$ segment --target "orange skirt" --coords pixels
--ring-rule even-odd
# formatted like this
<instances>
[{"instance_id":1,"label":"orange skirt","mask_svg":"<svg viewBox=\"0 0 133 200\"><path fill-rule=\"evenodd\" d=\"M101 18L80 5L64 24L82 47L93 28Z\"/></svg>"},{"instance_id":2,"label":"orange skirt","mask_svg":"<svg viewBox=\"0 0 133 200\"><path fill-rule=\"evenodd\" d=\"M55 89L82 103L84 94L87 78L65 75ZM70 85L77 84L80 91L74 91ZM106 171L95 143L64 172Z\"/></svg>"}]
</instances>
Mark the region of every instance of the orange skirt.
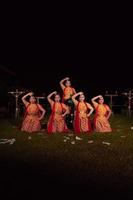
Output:
<instances>
[{"instance_id":1,"label":"orange skirt","mask_svg":"<svg viewBox=\"0 0 133 200\"><path fill-rule=\"evenodd\" d=\"M38 118L38 116L33 116L27 115L22 124L22 126L21 130L27 132L31 133L34 132L40 131L41 127L41 124Z\"/></svg>"},{"instance_id":2,"label":"orange skirt","mask_svg":"<svg viewBox=\"0 0 133 200\"><path fill-rule=\"evenodd\" d=\"M105 116L97 116L95 119L95 131L98 132L111 132L112 130L110 126L110 124L108 120Z\"/></svg>"},{"instance_id":3,"label":"orange skirt","mask_svg":"<svg viewBox=\"0 0 133 200\"><path fill-rule=\"evenodd\" d=\"M63 116L54 117L53 120L51 115L48 123L48 128L51 123L52 128L51 133L60 132L60 133L63 132L67 132L68 129L67 128L64 118L61 117Z\"/></svg>"}]
</instances>

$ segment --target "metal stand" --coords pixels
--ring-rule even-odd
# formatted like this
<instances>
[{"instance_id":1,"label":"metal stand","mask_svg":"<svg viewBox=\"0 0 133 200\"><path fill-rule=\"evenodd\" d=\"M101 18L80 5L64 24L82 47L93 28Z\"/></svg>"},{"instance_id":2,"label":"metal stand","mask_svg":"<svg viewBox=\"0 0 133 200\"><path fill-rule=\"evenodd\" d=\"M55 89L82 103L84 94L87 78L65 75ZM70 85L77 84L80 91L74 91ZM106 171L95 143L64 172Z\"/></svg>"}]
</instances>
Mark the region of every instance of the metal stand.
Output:
<instances>
[{"instance_id":1,"label":"metal stand","mask_svg":"<svg viewBox=\"0 0 133 200\"><path fill-rule=\"evenodd\" d=\"M126 95L128 98L128 116L131 117L131 100L133 96L133 94L131 90L127 93L122 93L122 95Z\"/></svg>"},{"instance_id":2,"label":"metal stand","mask_svg":"<svg viewBox=\"0 0 133 200\"><path fill-rule=\"evenodd\" d=\"M105 96L111 97L110 98L110 107L112 111L113 103L113 97L119 96L118 95L116 90L115 94L108 94L108 91L107 90Z\"/></svg>"},{"instance_id":3,"label":"metal stand","mask_svg":"<svg viewBox=\"0 0 133 200\"><path fill-rule=\"evenodd\" d=\"M22 94L26 92L20 91L19 92L17 88L16 91L14 91L8 92L8 93L13 95L15 98L15 118L17 119L19 117L19 113L18 110L19 112L18 103L18 97Z\"/></svg>"},{"instance_id":4,"label":"metal stand","mask_svg":"<svg viewBox=\"0 0 133 200\"><path fill-rule=\"evenodd\" d=\"M45 99L45 97L36 97L38 105L40 101L40 99Z\"/></svg>"}]
</instances>

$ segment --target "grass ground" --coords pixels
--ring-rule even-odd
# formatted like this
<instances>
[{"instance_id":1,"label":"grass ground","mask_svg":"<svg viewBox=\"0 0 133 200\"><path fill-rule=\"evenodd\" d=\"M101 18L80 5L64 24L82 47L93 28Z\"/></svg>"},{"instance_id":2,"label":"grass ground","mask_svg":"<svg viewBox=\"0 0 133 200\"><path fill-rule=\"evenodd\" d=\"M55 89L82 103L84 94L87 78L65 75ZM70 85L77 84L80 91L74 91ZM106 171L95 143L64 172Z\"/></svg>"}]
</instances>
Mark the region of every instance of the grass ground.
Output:
<instances>
[{"instance_id":1,"label":"grass ground","mask_svg":"<svg viewBox=\"0 0 133 200\"><path fill-rule=\"evenodd\" d=\"M108 199L108 195L118 193L122 196L124 195L133 196L133 131L131 128L133 125L133 119L129 119L121 115L115 115L111 118L111 122L114 132L101 134L102 133L85 134L80 136L83 140L76 140L75 134L73 132L69 132L66 138L66 134L56 134L48 136L45 130L33 135L33 134L22 133L14 123L14 121L2 119L0 121L0 139L6 138L10 139L15 137L16 141L13 145L7 144L0 144L0 154L1 166L0 164L1 175L0 184L1 194L7 194L10 196L14 196L18 194L24 195L26 191L32 196L36 190L37 195L42 193L48 193L50 196L53 190L56 194L61 194L61 191L65 192L66 196L71 192L75 194L83 191L84 194L91 195L102 194L104 199ZM51 192L49 193L49 188Z\"/></svg>"}]
</instances>

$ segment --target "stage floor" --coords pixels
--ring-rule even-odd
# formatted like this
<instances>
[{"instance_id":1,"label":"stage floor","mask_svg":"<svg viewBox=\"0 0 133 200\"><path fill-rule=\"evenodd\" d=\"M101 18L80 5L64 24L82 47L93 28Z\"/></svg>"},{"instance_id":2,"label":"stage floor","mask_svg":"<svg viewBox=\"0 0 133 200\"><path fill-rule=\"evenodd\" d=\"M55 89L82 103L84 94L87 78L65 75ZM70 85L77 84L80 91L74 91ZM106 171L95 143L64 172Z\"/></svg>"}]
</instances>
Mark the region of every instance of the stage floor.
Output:
<instances>
[{"instance_id":1,"label":"stage floor","mask_svg":"<svg viewBox=\"0 0 133 200\"><path fill-rule=\"evenodd\" d=\"M111 124L113 129L113 133L97 133L80 135L81 140L76 139L75 135L72 131L67 134L61 134L47 135L45 130L35 134L22 133L10 120L0 119L0 142L4 139L11 139L15 138L16 141L12 144L9 143L5 144L0 143L0 161L1 161L0 168L1 172L0 181L0 193L3 195L7 195L10 197L14 197L17 195L23 196L27 193L31 197L42 195L58 195L64 192L64 197L69 196L71 193L75 196L80 194L85 195L91 195L94 197L98 194L107 200L112 195L115 197L127 197L127 195L133 196L133 119L129 119L121 115L114 115L111 119Z\"/></svg>"}]
</instances>

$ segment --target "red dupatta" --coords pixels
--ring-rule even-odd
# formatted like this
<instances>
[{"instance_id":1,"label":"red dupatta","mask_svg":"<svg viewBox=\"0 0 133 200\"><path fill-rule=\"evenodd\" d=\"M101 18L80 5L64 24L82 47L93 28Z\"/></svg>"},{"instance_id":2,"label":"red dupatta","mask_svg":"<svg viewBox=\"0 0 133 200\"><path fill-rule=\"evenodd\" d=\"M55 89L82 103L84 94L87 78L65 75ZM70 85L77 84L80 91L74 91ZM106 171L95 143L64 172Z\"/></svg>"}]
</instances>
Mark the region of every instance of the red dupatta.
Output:
<instances>
[{"instance_id":1,"label":"red dupatta","mask_svg":"<svg viewBox=\"0 0 133 200\"><path fill-rule=\"evenodd\" d=\"M54 102L52 110L52 113L50 117L47 129L47 130L50 135L53 131L53 124L55 112L55 102ZM61 102L60 105L61 104L62 112L63 114L63 106ZM64 130L66 133L67 129L64 125Z\"/></svg>"},{"instance_id":2,"label":"red dupatta","mask_svg":"<svg viewBox=\"0 0 133 200\"><path fill-rule=\"evenodd\" d=\"M24 121L28 114L28 109L31 104L32 103L29 103L26 108L24 113L23 120ZM37 103L36 105L38 109L38 113L40 109L39 108L38 104ZM39 112L39 114L40 114L40 113Z\"/></svg>"},{"instance_id":3,"label":"red dupatta","mask_svg":"<svg viewBox=\"0 0 133 200\"><path fill-rule=\"evenodd\" d=\"M78 102L76 109L76 114L74 124L75 130L77 134L80 134L81 132L80 128L80 124L79 111L79 103L81 102ZM90 133L92 130L90 120L88 117L88 127ZM88 109L88 107L86 102L83 103L86 105L87 111Z\"/></svg>"},{"instance_id":4,"label":"red dupatta","mask_svg":"<svg viewBox=\"0 0 133 200\"><path fill-rule=\"evenodd\" d=\"M54 102L52 110L52 113L50 117L49 122L47 129L47 130L49 134L52 133L53 127L53 123L55 111L55 102Z\"/></svg>"},{"instance_id":5,"label":"red dupatta","mask_svg":"<svg viewBox=\"0 0 133 200\"><path fill-rule=\"evenodd\" d=\"M32 103L29 103L26 108L24 115L23 119L24 118L25 119L28 113L28 109L31 104ZM38 113L40 109L39 108L38 104L36 104L38 111ZM39 112L39 114L40 114L40 113Z\"/></svg>"}]
</instances>

